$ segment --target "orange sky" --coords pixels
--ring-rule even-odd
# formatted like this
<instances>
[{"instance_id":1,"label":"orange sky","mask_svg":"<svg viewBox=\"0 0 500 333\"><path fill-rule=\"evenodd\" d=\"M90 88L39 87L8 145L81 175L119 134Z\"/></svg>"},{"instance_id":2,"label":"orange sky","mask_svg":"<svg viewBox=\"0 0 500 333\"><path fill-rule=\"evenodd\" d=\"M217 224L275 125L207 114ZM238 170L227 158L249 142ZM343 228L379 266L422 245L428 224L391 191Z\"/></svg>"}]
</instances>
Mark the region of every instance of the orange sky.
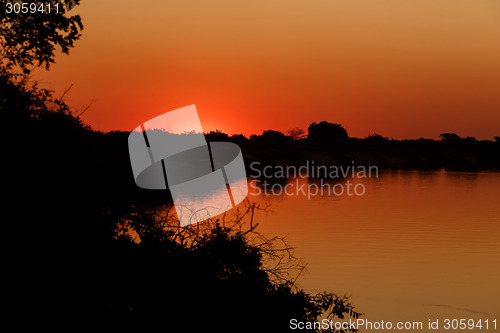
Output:
<instances>
[{"instance_id":1,"label":"orange sky","mask_svg":"<svg viewBox=\"0 0 500 333\"><path fill-rule=\"evenodd\" d=\"M83 0L79 11L85 24L82 38L68 56L60 55L49 73L38 69L32 77L60 93L70 85L75 84L66 101L78 111L93 101L92 107L82 116L83 120L99 130L125 129L130 130L152 117L179 107L196 103L204 130L219 129L229 133L253 134L269 128L285 131L292 127L306 128L311 122L325 120L343 124L351 136L363 137L374 132L399 139L424 137L435 138L442 132L455 132L460 135L488 139L500 133L500 2L496 0L256 0L175 1L153 0L145 2L121 0Z\"/></svg>"}]
</instances>

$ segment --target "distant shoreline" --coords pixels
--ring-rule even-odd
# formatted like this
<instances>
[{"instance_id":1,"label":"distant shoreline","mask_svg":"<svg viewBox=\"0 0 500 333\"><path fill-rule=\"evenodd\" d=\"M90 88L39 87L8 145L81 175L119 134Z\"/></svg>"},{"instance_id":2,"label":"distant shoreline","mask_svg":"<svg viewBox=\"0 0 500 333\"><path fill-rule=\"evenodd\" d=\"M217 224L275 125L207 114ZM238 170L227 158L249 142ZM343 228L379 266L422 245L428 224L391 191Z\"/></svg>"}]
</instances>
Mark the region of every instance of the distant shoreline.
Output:
<instances>
[{"instance_id":1,"label":"distant shoreline","mask_svg":"<svg viewBox=\"0 0 500 333\"><path fill-rule=\"evenodd\" d=\"M301 165L308 161L315 161L318 165L333 166L351 166L354 160L356 165L367 166L377 166L380 170L389 169L416 170L436 170L445 169L451 171L474 171L489 170L500 171L500 143L488 141L483 141L461 144L430 140L417 140L391 141L381 144L375 144L360 139L341 146L317 146L299 142L286 145L261 145L250 142L240 143L247 166L251 163L257 161L264 164L273 165Z\"/></svg>"}]
</instances>

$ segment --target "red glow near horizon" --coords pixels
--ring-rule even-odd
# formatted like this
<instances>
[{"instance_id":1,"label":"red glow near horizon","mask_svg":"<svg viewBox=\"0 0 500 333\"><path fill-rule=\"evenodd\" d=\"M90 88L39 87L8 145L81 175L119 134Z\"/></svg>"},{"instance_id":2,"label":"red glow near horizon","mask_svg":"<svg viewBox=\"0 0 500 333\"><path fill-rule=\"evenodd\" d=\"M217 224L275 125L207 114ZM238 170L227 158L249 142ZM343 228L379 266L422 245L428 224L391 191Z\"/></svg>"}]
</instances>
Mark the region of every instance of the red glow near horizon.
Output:
<instances>
[{"instance_id":1,"label":"red glow near horizon","mask_svg":"<svg viewBox=\"0 0 500 333\"><path fill-rule=\"evenodd\" d=\"M33 77L59 92L74 83L68 102L77 112L93 101L92 106L81 118L98 130L131 130L144 121L167 111L196 103L204 131L219 129L227 133L258 134L267 129L285 131L293 127L307 128L310 123L324 120L343 124L351 136L363 137L373 132L398 139L423 137L436 138L443 132L455 132L460 135L488 139L500 134L500 33L499 6L491 1L460 2L449 0L421 1L413 4L392 0L376 2L365 0L354 1L340 0L335 2L318 0L307 2L277 0L234 3L228 0L219 0L213 3L153 1L147 8L132 1L111 0L106 2L86 1L78 8L85 25L82 38L68 56L59 56L50 72L38 70Z\"/></svg>"}]
</instances>

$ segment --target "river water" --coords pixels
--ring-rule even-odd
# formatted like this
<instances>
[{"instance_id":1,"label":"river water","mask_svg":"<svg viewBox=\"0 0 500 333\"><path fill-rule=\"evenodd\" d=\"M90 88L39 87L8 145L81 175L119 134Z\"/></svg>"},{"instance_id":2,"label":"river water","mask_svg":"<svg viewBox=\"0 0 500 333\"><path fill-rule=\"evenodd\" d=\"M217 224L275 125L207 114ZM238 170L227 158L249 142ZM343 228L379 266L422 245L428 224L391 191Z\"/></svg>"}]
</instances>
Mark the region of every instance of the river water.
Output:
<instances>
[{"instance_id":1,"label":"river water","mask_svg":"<svg viewBox=\"0 0 500 333\"><path fill-rule=\"evenodd\" d=\"M490 172L466 173L439 171L391 171L380 173L378 177L351 180L353 184L362 184L365 193L336 195L307 195L293 190L302 184L311 184L306 178L289 178L289 195L256 193L254 187L249 199L270 205L271 212L258 214L258 231L268 236L283 236L295 250L295 255L307 262L307 269L296 281L308 292L330 291L342 295L350 295L352 304L369 320L400 321L419 321L424 323L424 331L429 320L450 318L500 319L500 173Z\"/></svg>"}]
</instances>

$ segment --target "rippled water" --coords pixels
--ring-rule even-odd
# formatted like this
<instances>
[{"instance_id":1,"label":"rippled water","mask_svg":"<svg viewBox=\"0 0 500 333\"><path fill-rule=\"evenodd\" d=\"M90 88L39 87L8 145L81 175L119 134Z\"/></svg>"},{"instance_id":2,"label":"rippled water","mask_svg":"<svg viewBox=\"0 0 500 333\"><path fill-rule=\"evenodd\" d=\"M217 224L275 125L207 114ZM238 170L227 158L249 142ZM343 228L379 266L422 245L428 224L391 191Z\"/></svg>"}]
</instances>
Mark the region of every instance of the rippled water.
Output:
<instances>
[{"instance_id":1,"label":"rippled water","mask_svg":"<svg viewBox=\"0 0 500 333\"><path fill-rule=\"evenodd\" d=\"M406 171L382 172L378 178L351 180L364 185L366 192L363 196L333 195L314 196L308 199L305 195L262 195L249 198L271 204L271 213L259 216L259 230L267 236L285 236L289 244L295 247L295 254L307 262L307 272L299 277L298 283L308 291L315 292L326 290L351 296L352 303L371 320L388 320L392 321L413 320L427 322L428 318L500 318L500 173L487 172L473 173ZM289 179L296 184L308 183L307 179Z\"/></svg>"}]
</instances>

